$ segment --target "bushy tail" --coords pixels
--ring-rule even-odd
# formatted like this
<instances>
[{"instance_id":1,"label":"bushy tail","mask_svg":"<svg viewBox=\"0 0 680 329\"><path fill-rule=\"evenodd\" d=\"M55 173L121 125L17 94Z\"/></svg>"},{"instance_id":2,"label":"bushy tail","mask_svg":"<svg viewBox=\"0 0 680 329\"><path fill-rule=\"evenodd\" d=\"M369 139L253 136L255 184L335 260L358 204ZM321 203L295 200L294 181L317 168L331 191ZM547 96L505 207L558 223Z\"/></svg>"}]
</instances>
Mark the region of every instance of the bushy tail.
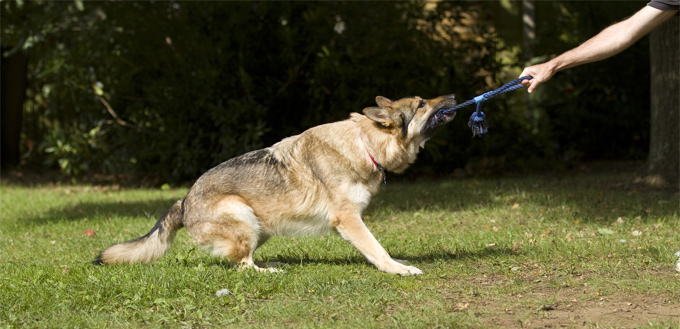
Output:
<instances>
[{"instance_id":1,"label":"bushy tail","mask_svg":"<svg viewBox=\"0 0 680 329\"><path fill-rule=\"evenodd\" d=\"M141 237L129 241L114 245L102 251L100 254L92 263L96 265L110 264L137 263L147 263L162 257L170 246L178 230L183 227L182 219L183 215L182 204L182 200L178 200L170 209L166 214L159 219L149 233Z\"/></svg>"}]
</instances>

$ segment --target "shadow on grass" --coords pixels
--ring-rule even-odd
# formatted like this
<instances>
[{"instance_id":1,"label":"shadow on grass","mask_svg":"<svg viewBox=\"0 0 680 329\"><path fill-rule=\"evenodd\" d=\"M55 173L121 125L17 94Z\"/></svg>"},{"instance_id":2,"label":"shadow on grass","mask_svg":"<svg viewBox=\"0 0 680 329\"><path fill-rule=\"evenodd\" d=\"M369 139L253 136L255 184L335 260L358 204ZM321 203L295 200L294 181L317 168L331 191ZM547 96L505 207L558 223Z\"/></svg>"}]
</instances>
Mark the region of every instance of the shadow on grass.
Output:
<instances>
[{"instance_id":1,"label":"shadow on grass","mask_svg":"<svg viewBox=\"0 0 680 329\"><path fill-rule=\"evenodd\" d=\"M459 260L478 259L501 256L515 255L520 255L521 252L512 250L511 248L484 248L486 249L471 251L459 251L457 250L453 252L441 249L434 250L430 250L426 253L419 255L407 255L393 254L393 258L415 263L422 262L427 262L429 263L442 260Z\"/></svg>"},{"instance_id":2,"label":"shadow on grass","mask_svg":"<svg viewBox=\"0 0 680 329\"><path fill-rule=\"evenodd\" d=\"M36 215L16 218L18 223L41 225L61 221L73 221L82 220L86 218L90 220L95 219L106 219L114 217L142 217L152 219L158 219L171 207L177 198L164 198L151 200L137 201L101 202L80 202L71 206L60 208L53 208Z\"/></svg>"},{"instance_id":3,"label":"shadow on grass","mask_svg":"<svg viewBox=\"0 0 680 329\"><path fill-rule=\"evenodd\" d=\"M438 261L481 259L492 257L514 255L521 255L520 251L514 251L510 248L488 248L478 251L462 251L450 252L443 250L431 250L425 253L417 255L410 254L404 255L397 253L390 255L396 260L407 265L415 265L423 263L432 263ZM342 266L361 263L373 266L361 255L355 254L345 257L315 254L313 255L305 255L300 257L292 256L279 256L268 258L261 258L258 262L264 266L268 263L281 263L284 265L311 265L320 264L338 266ZM211 257L209 260L205 260L204 264L208 266L215 265L226 268L233 268L235 265L228 260L215 257ZM182 264L189 266L186 261Z\"/></svg>"},{"instance_id":4,"label":"shadow on grass","mask_svg":"<svg viewBox=\"0 0 680 329\"><path fill-rule=\"evenodd\" d=\"M509 209L514 206L518 207L533 206L537 217L553 212L570 215L582 222L610 221L621 216L627 216L645 221L663 217L672 217L678 214L678 192L672 189L662 188L656 189L634 183L629 176L575 174L569 177L546 175L523 176L513 178L452 180L421 183L399 183L384 187L368 207L366 214L390 212L444 211L452 213L466 211L476 212L480 210ZM381 221L390 216L375 216L372 220ZM526 217L530 218L534 215L529 213ZM562 218L557 215L553 218Z\"/></svg>"},{"instance_id":5,"label":"shadow on grass","mask_svg":"<svg viewBox=\"0 0 680 329\"><path fill-rule=\"evenodd\" d=\"M539 175L493 179L479 179L445 180L415 183L397 183L385 185L373 200L365 213L369 214L385 212L415 212L423 210L438 210L448 212L472 211L497 208L508 209L516 203L522 207L529 204L537 207L525 216L529 219L541 212L550 213L553 209L557 213L571 215L583 222L611 221L613 216L629 216L643 220L676 216L678 207L678 192L665 190L651 190L631 183L632 175L596 174L577 174L567 176ZM72 206L50 209L38 214L18 219L18 221L29 224L43 224L51 222L114 217L144 217L156 220L171 207L176 198L162 198L154 200L110 202L81 202ZM372 220L380 221L390 217L376 215ZM565 206L570 210L564 212Z\"/></svg>"}]
</instances>

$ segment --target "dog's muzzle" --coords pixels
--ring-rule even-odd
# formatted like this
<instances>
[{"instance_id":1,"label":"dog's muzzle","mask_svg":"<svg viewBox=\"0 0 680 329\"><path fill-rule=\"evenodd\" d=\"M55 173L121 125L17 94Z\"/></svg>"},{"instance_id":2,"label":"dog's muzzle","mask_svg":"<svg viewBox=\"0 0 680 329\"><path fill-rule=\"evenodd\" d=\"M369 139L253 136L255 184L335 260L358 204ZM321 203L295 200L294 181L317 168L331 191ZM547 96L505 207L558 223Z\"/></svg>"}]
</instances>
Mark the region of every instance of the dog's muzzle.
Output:
<instances>
[{"instance_id":1,"label":"dog's muzzle","mask_svg":"<svg viewBox=\"0 0 680 329\"><path fill-rule=\"evenodd\" d=\"M453 107L457 104L456 100L455 95L448 95L443 101L438 104L438 109L429 119L427 125L427 129L431 131L451 121L456 115L456 111L451 109Z\"/></svg>"}]
</instances>

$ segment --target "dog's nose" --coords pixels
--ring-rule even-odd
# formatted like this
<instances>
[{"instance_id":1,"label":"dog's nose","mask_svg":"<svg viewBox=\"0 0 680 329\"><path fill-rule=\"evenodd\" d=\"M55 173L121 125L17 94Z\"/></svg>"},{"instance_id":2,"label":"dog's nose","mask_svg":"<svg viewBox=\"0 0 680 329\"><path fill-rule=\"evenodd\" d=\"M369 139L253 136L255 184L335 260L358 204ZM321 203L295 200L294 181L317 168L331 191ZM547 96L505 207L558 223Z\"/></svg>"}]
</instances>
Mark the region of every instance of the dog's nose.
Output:
<instances>
[{"instance_id":1,"label":"dog's nose","mask_svg":"<svg viewBox=\"0 0 680 329\"><path fill-rule=\"evenodd\" d=\"M456 98L455 94L450 94L452 95L448 95L448 98L455 100L456 100Z\"/></svg>"}]
</instances>

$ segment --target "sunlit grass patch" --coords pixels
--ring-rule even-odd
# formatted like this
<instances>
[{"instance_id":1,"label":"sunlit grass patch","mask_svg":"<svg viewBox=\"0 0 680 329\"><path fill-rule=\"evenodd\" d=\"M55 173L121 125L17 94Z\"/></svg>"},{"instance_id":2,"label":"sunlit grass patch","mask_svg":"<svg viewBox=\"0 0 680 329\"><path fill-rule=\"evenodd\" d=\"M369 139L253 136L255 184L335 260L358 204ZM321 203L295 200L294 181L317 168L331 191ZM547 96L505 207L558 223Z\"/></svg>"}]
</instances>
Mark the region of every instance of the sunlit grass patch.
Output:
<instances>
[{"instance_id":1,"label":"sunlit grass patch","mask_svg":"<svg viewBox=\"0 0 680 329\"><path fill-rule=\"evenodd\" d=\"M495 179L474 179L386 184L363 215L368 227L391 255L423 270L423 276L404 277L380 273L340 236L272 238L256 252L256 262L284 262L283 273L265 274L234 269L230 263L201 250L184 230L180 231L173 246L163 259L148 265L94 266L89 263L107 245L144 235L175 200L183 197L188 190L124 189L96 186L23 187L3 184L0 195L0 326L15 327L181 327L237 326L242 327L507 327L573 324L568 315L598 326L637 325L677 325L680 278L673 268L680 245L677 192L648 190L621 183L631 179L625 174L576 174L564 177L536 176ZM597 316L609 307L622 310L620 318ZM218 298L216 292L225 289L230 292ZM84 234L88 229L97 232L93 237Z\"/></svg>"}]
</instances>

